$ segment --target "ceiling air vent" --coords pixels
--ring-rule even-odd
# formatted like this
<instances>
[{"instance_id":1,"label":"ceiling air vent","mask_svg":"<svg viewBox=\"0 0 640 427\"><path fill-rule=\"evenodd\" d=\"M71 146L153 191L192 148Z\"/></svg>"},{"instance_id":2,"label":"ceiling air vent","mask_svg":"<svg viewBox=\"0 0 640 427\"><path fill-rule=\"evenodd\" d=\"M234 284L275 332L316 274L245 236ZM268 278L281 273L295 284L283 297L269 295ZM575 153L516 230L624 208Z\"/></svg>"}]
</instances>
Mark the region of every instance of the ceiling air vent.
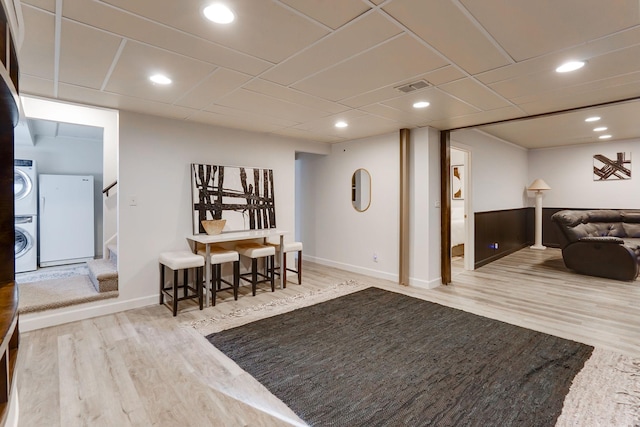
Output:
<instances>
[{"instance_id":1,"label":"ceiling air vent","mask_svg":"<svg viewBox=\"0 0 640 427\"><path fill-rule=\"evenodd\" d=\"M424 80L422 80L415 82L411 83L398 87L396 87L396 89L402 92L407 93L420 89L424 88L429 86L429 83Z\"/></svg>"}]
</instances>

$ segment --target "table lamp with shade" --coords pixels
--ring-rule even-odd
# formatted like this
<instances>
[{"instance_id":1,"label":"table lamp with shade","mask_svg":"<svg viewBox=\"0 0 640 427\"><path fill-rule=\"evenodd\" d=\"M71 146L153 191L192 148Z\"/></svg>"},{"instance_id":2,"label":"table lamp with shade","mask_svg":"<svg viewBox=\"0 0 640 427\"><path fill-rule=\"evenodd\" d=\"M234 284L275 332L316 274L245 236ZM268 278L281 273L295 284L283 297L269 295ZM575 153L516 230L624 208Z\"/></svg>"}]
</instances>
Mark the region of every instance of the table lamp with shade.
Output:
<instances>
[{"instance_id":1,"label":"table lamp with shade","mask_svg":"<svg viewBox=\"0 0 640 427\"><path fill-rule=\"evenodd\" d=\"M547 248L542 245L542 195L543 191L550 190L551 188L544 180L540 179L536 179L527 189L529 191L534 191L536 196L535 209L535 241L533 246L530 247L533 249L543 250Z\"/></svg>"}]
</instances>

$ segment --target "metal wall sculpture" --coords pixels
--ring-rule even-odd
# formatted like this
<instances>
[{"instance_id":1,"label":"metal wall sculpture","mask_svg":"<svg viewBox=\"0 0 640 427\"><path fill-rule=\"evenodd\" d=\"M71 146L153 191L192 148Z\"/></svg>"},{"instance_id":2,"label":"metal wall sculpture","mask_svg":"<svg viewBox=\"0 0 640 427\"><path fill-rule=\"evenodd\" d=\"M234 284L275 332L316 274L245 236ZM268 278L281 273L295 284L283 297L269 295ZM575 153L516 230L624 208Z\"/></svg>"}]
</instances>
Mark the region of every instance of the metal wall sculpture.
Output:
<instances>
[{"instance_id":1,"label":"metal wall sculpture","mask_svg":"<svg viewBox=\"0 0 640 427\"><path fill-rule=\"evenodd\" d=\"M273 171L268 169L198 164L191 164L193 224L193 234L200 234L205 232L201 224L201 220L218 219L227 219L224 231L231 231L272 228L276 227Z\"/></svg>"},{"instance_id":2,"label":"metal wall sculpture","mask_svg":"<svg viewBox=\"0 0 640 427\"><path fill-rule=\"evenodd\" d=\"M597 154L593 156L593 166L594 180L598 181L611 180L622 180L631 179L631 153L619 152L614 156Z\"/></svg>"}]
</instances>

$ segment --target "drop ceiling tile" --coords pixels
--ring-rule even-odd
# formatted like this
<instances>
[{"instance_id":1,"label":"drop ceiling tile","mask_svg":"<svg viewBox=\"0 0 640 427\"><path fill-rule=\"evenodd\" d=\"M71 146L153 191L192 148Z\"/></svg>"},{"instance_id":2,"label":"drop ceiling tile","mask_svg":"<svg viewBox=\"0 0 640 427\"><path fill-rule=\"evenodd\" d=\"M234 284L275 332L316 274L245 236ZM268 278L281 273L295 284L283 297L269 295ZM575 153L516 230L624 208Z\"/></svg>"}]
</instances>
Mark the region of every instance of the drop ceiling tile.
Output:
<instances>
[{"instance_id":1,"label":"drop ceiling tile","mask_svg":"<svg viewBox=\"0 0 640 427\"><path fill-rule=\"evenodd\" d=\"M608 127L607 133L611 133L614 137L608 141L630 139L637 139L638 135L637 127L628 125L635 123L640 115L640 102L634 101L601 107L597 107L565 113L481 127L482 131L530 149L602 142L598 138L599 133L593 131L593 128L599 125L604 125ZM583 122L585 118L596 114L602 118L597 125Z\"/></svg>"},{"instance_id":2,"label":"drop ceiling tile","mask_svg":"<svg viewBox=\"0 0 640 427\"><path fill-rule=\"evenodd\" d=\"M187 118L187 121L202 123L219 126L263 133L264 132L272 132L280 129L286 126L281 123L275 122L262 116L249 114L221 108L220 111L200 111L196 112L191 116Z\"/></svg>"},{"instance_id":3,"label":"drop ceiling tile","mask_svg":"<svg viewBox=\"0 0 640 427\"><path fill-rule=\"evenodd\" d=\"M293 128L285 128L271 132L274 134L292 138L307 140L313 141L321 143L332 143L341 142L346 139L334 136L328 136L320 133L316 133Z\"/></svg>"},{"instance_id":4,"label":"drop ceiling tile","mask_svg":"<svg viewBox=\"0 0 640 427\"><path fill-rule=\"evenodd\" d=\"M290 85L306 77L349 58L386 40L400 33L402 31L378 13L370 13L328 36L291 58L276 66L262 75L262 78L284 85Z\"/></svg>"},{"instance_id":5,"label":"drop ceiling tile","mask_svg":"<svg viewBox=\"0 0 640 427\"><path fill-rule=\"evenodd\" d=\"M443 84L460 79L466 76L464 73L457 68L451 65L445 66L425 74L424 78L430 83L435 86Z\"/></svg>"},{"instance_id":6,"label":"drop ceiling tile","mask_svg":"<svg viewBox=\"0 0 640 427\"><path fill-rule=\"evenodd\" d=\"M463 5L510 55L517 61L534 57L586 42L640 24L640 3L636 0L620 0L605 2L598 0L588 0L556 2L515 1L507 2L500 0L460 0Z\"/></svg>"},{"instance_id":7,"label":"drop ceiling tile","mask_svg":"<svg viewBox=\"0 0 640 427\"><path fill-rule=\"evenodd\" d=\"M123 110L137 112L143 114L152 115L169 118L183 120L195 113L195 110L190 109L160 102L156 102L148 100L125 96L118 97L118 109Z\"/></svg>"},{"instance_id":8,"label":"drop ceiling tile","mask_svg":"<svg viewBox=\"0 0 640 427\"><path fill-rule=\"evenodd\" d=\"M139 16L144 16L150 20L195 36L270 62L279 62L327 34L328 30L273 1L235 0L231 5L236 17L235 21L228 25L216 25L205 19L202 13L203 2L196 0L169 1L159 2L155 0L104 0L102 1Z\"/></svg>"},{"instance_id":9,"label":"drop ceiling tile","mask_svg":"<svg viewBox=\"0 0 640 427\"><path fill-rule=\"evenodd\" d=\"M54 94L54 88L53 81L48 79L44 79L34 76L29 75L21 72L19 86L20 84L20 94L26 94L35 95L45 97L53 98Z\"/></svg>"},{"instance_id":10,"label":"drop ceiling tile","mask_svg":"<svg viewBox=\"0 0 640 427\"><path fill-rule=\"evenodd\" d=\"M19 54L20 72L32 76L50 80L54 80L55 20L53 15L31 7L23 7L23 15L25 28L30 29L25 34L24 40ZM22 53L29 52L28 55Z\"/></svg>"},{"instance_id":11,"label":"drop ceiling tile","mask_svg":"<svg viewBox=\"0 0 640 427\"><path fill-rule=\"evenodd\" d=\"M405 125L396 121L380 117L376 115L370 115L368 114L351 121L347 130L346 135L348 135L347 139L351 140L392 133L397 132Z\"/></svg>"},{"instance_id":12,"label":"drop ceiling tile","mask_svg":"<svg viewBox=\"0 0 640 427\"><path fill-rule=\"evenodd\" d=\"M471 74L477 73L506 65L511 62L510 58L505 57L502 53L484 33L471 22L467 16L457 7L455 2L436 0L396 0L383 7L384 10L452 61Z\"/></svg>"},{"instance_id":13,"label":"drop ceiling tile","mask_svg":"<svg viewBox=\"0 0 640 427\"><path fill-rule=\"evenodd\" d=\"M585 112L577 113L563 114L533 119L526 119L512 122L480 127L479 130L499 138L516 144L526 148L538 148L557 145L558 140L573 143L596 142L598 134L592 131L593 126L584 122Z\"/></svg>"},{"instance_id":14,"label":"drop ceiling tile","mask_svg":"<svg viewBox=\"0 0 640 427\"><path fill-rule=\"evenodd\" d=\"M67 18L88 24L120 36L169 50L176 53L245 73L256 75L266 70L272 65L268 62L189 34L185 32L176 30L165 25L159 25L151 21L107 5L103 2L80 0L65 0L63 4L63 16ZM175 2L163 2L164 5Z\"/></svg>"},{"instance_id":15,"label":"drop ceiling tile","mask_svg":"<svg viewBox=\"0 0 640 427\"><path fill-rule=\"evenodd\" d=\"M358 110L350 110L341 113L332 115L295 125L296 129L304 130L314 132L320 132L325 133L326 129L330 131L329 134L339 137L346 137L348 128L335 128L335 123L339 121L345 121L349 123L359 118L368 114L366 112Z\"/></svg>"},{"instance_id":16,"label":"drop ceiling tile","mask_svg":"<svg viewBox=\"0 0 640 427\"><path fill-rule=\"evenodd\" d=\"M311 120L327 116L329 113L290 102L285 101L258 93L242 89L240 89L216 101L216 105L247 111L255 114L300 122ZM211 111L208 107L206 111Z\"/></svg>"},{"instance_id":17,"label":"drop ceiling tile","mask_svg":"<svg viewBox=\"0 0 640 427\"><path fill-rule=\"evenodd\" d=\"M440 57L408 35L402 35L337 65L296 83L293 87L307 93L326 99L336 101L354 96L363 92L370 91L382 88L401 80L427 72L447 65Z\"/></svg>"},{"instance_id":18,"label":"drop ceiling tile","mask_svg":"<svg viewBox=\"0 0 640 427\"><path fill-rule=\"evenodd\" d=\"M325 111L329 113L339 113L348 110L349 108L336 103L330 102L323 99L302 93L296 90L263 80L259 79L255 79L243 86L245 89L285 101L311 108L316 110Z\"/></svg>"},{"instance_id":19,"label":"drop ceiling tile","mask_svg":"<svg viewBox=\"0 0 640 427\"><path fill-rule=\"evenodd\" d=\"M548 112L594 105L601 103L609 102L637 97L640 97L640 81L635 81L629 83L605 88L600 90L576 94L571 96L561 97L550 96L534 102L526 103L518 105L528 114L539 114Z\"/></svg>"},{"instance_id":20,"label":"drop ceiling tile","mask_svg":"<svg viewBox=\"0 0 640 427\"><path fill-rule=\"evenodd\" d=\"M58 98L62 100L86 104L113 109L118 109L121 95L69 84L61 83L59 85L59 93Z\"/></svg>"},{"instance_id":21,"label":"drop ceiling tile","mask_svg":"<svg viewBox=\"0 0 640 427\"><path fill-rule=\"evenodd\" d=\"M202 109L209 105L221 97L237 89L251 79L251 76L231 70L223 68L218 68L190 91L186 93L175 102L176 105L197 109Z\"/></svg>"},{"instance_id":22,"label":"drop ceiling tile","mask_svg":"<svg viewBox=\"0 0 640 427\"><path fill-rule=\"evenodd\" d=\"M423 110L416 110L408 113L405 111L382 104L372 104L359 109L372 114L381 117L401 123L403 127L419 127L427 125L430 119L426 117Z\"/></svg>"},{"instance_id":23,"label":"drop ceiling tile","mask_svg":"<svg viewBox=\"0 0 640 427\"><path fill-rule=\"evenodd\" d=\"M482 110L493 110L511 105L509 102L472 78L466 78L439 86L438 88L457 98L470 104Z\"/></svg>"},{"instance_id":24,"label":"drop ceiling tile","mask_svg":"<svg viewBox=\"0 0 640 427\"><path fill-rule=\"evenodd\" d=\"M122 95L149 99L150 100L171 103L188 91L192 89L193 82L201 81L214 70L214 66L169 52L138 43L129 41L125 46L104 90ZM168 86L156 85L149 81L149 75L161 73L166 75L174 81Z\"/></svg>"},{"instance_id":25,"label":"drop ceiling tile","mask_svg":"<svg viewBox=\"0 0 640 427\"><path fill-rule=\"evenodd\" d=\"M353 110L344 113L309 122L295 126L295 129L303 130L346 140L362 138L396 131L405 125L396 121L385 118L362 111ZM334 125L337 120L344 120L350 125L346 128L336 128Z\"/></svg>"},{"instance_id":26,"label":"drop ceiling tile","mask_svg":"<svg viewBox=\"0 0 640 427\"><path fill-rule=\"evenodd\" d=\"M278 128L291 127L299 124L298 122L285 118L285 119L263 114L263 112L257 113L250 112L245 109L241 110L226 106L214 104L207 107L207 109L202 111L233 117L237 117L239 121L253 122L258 123L268 123L277 127Z\"/></svg>"},{"instance_id":27,"label":"drop ceiling tile","mask_svg":"<svg viewBox=\"0 0 640 427\"><path fill-rule=\"evenodd\" d=\"M194 110L165 103L148 100L127 96L71 85L61 83L59 90L59 99L67 101L80 102L101 107L137 112L138 113L176 119L184 119L195 112Z\"/></svg>"},{"instance_id":28,"label":"drop ceiling tile","mask_svg":"<svg viewBox=\"0 0 640 427\"><path fill-rule=\"evenodd\" d=\"M512 99L517 105L537 102L550 98L565 98L578 95L582 95L589 92L600 91L640 81L640 71L636 72L593 81L589 81L585 83L564 87L550 91L536 93Z\"/></svg>"},{"instance_id":29,"label":"drop ceiling tile","mask_svg":"<svg viewBox=\"0 0 640 427\"><path fill-rule=\"evenodd\" d=\"M473 114L464 115L455 117L453 116L446 117L430 122L429 126L433 127L440 130L446 130L456 128L472 126L502 120L521 117L527 115L523 111L516 107L510 106L494 110L478 112Z\"/></svg>"},{"instance_id":30,"label":"drop ceiling tile","mask_svg":"<svg viewBox=\"0 0 640 427\"><path fill-rule=\"evenodd\" d=\"M55 12L55 8L56 0L21 0L21 4L24 6L24 5L29 5L51 12Z\"/></svg>"},{"instance_id":31,"label":"drop ceiling tile","mask_svg":"<svg viewBox=\"0 0 640 427\"><path fill-rule=\"evenodd\" d=\"M281 2L290 6L313 19L320 22L334 29L338 28L370 9L370 7L360 0L342 0L332 3L330 7L327 7L326 0L280 0Z\"/></svg>"},{"instance_id":32,"label":"drop ceiling tile","mask_svg":"<svg viewBox=\"0 0 640 427\"><path fill-rule=\"evenodd\" d=\"M153 101L91 89L83 87L60 83L60 99L65 101L80 102L87 104L99 105L117 110L130 111L137 113L182 120L195 112L194 110L165 103Z\"/></svg>"},{"instance_id":33,"label":"drop ceiling tile","mask_svg":"<svg viewBox=\"0 0 640 427\"><path fill-rule=\"evenodd\" d=\"M59 81L88 87L96 89L100 89L112 63L122 39L104 32L65 19L62 23L61 38L61 43L64 47L60 53L60 62Z\"/></svg>"},{"instance_id":34,"label":"drop ceiling tile","mask_svg":"<svg viewBox=\"0 0 640 427\"><path fill-rule=\"evenodd\" d=\"M425 101L430 102L430 106L419 110L421 115L429 120L437 120L449 117L453 117L472 114L480 111L478 108L461 101L450 95L436 88L430 88L419 94L413 93L397 98L383 102L383 104L411 114L415 114L416 110L413 106L414 101Z\"/></svg>"},{"instance_id":35,"label":"drop ceiling tile","mask_svg":"<svg viewBox=\"0 0 640 427\"><path fill-rule=\"evenodd\" d=\"M483 73L479 74L475 76L478 80L486 84L489 84L511 79L524 75L533 74L554 69L561 64L569 59L587 59L596 58L616 51L636 46L640 41L640 27L635 28L624 31L572 48L550 53L546 55L523 61Z\"/></svg>"},{"instance_id":36,"label":"drop ceiling tile","mask_svg":"<svg viewBox=\"0 0 640 427\"><path fill-rule=\"evenodd\" d=\"M530 96L545 92L558 90L568 87L593 82L613 76L636 72L640 67L640 44L628 48L619 50L589 59L587 64L584 68L573 73L560 74L555 72L555 67L549 68L536 73L521 76L511 79L501 81L488 85L507 99L514 99L526 96Z\"/></svg>"},{"instance_id":37,"label":"drop ceiling tile","mask_svg":"<svg viewBox=\"0 0 640 427\"><path fill-rule=\"evenodd\" d=\"M359 108L368 105L400 97L405 94L396 88L401 86L422 80L426 81L433 86L455 80L465 76L453 66L448 65L427 73L396 82L384 88L363 93L340 101L340 103L348 106L352 108ZM422 91L418 90L416 93Z\"/></svg>"}]
</instances>

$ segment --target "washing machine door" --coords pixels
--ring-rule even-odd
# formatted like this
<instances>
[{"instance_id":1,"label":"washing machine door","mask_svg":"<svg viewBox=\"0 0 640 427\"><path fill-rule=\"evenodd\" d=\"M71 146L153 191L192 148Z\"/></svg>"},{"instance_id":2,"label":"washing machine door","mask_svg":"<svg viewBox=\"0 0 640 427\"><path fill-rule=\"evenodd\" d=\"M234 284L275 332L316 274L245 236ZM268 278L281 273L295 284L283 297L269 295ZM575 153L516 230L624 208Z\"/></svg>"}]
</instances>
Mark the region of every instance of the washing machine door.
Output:
<instances>
[{"instance_id":1,"label":"washing machine door","mask_svg":"<svg viewBox=\"0 0 640 427\"><path fill-rule=\"evenodd\" d=\"M28 196L31 192L33 187L33 183L27 174L23 171L19 169L14 169L14 194L15 200L20 200Z\"/></svg>"},{"instance_id":2,"label":"washing machine door","mask_svg":"<svg viewBox=\"0 0 640 427\"><path fill-rule=\"evenodd\" d=\"M31 235L25 230L19 227L15 227L15 259L19 258L27 253L33 246L33 239Z\"/></svg>"}]
</instances>

